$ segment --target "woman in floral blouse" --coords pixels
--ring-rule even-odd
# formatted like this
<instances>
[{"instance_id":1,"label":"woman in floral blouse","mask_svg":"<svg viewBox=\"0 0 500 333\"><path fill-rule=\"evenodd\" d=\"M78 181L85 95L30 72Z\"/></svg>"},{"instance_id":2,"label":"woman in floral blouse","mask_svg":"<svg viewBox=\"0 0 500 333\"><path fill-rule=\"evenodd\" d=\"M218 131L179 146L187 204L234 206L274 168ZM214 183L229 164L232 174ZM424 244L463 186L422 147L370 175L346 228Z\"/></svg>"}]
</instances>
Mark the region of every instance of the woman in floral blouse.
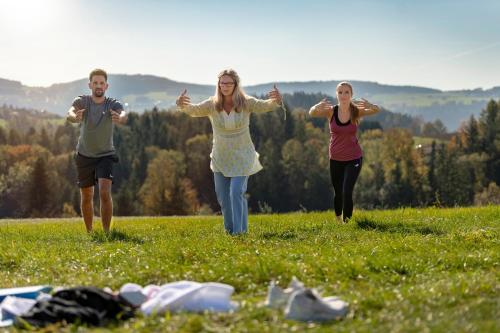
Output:
<instances>
[{"instance_id":1,"label":"woman in floral blouse","mask_svg":"<svg viewBox=\"0 0 500 333\"><path fill-rule=\"evenodd\" d=\"M210 155L211 159L210 167L214 174L215 189L218 201L222 210L225 230L232 235L244 233L248 231L248 211L247 200L245 196L249 176L254 174L261 170L262 166L259 161L259 155L256 151L250 136L249 123L251 113L261 113L273 111L282 103L282 98L275 85L268 95L270 99L262 100L246 95L241 88L238 74L233 69L227 69L218 74L218 82L214 96L198 104L191 104L186 90L178 97L176 104L181 111L193 117L209 117L213 131L213 147Z\"/></svg>"}]
</instances>

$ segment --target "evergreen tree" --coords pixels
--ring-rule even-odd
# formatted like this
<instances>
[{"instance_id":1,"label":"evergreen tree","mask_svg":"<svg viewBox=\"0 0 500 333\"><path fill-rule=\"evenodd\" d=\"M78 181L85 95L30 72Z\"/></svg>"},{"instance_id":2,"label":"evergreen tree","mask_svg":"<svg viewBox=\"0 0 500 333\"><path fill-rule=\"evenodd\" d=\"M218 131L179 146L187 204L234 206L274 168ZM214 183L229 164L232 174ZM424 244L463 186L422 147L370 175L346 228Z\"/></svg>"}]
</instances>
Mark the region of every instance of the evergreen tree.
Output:
<instances>
[{"instance_id":1,"label":"evergreen tree","mask_svg":"<svg viewBox=\"0 0 500 333\"><path fill-rule=\"evenodd\" d=\"M500 107L500 101L498 102L491 100L487 105L486 109L482 111L479 120L479 124L481 136L481 146L484 152L488 155L488 159L486 163L486 175L489 180L493 181L497 184L500 184L500 115L499 111Z\"/></svg>"},{"instance_id":2,"label":"evergreen tree","mask_svg":"<svg viewBox=\"0 0 500 333\"><path fill-rule=\"evenodd\" d=\"M47 169L47 163L45 159L40 156L36 161L32 173L29 195L29 207L30 215L37 217L42 217L49 212L51 207L48 205L50 204L51 190L49 185L49 181Z\"/></svg>"},{"instance_id":3,"label":"evergreen tree","mask_svg":"<svg viewBox=\"0 0 500 333\"><path fill-rule=\"evenodd\" d=\"M51 141L45 127L43 127L40 134L40 139L39 144L43 147L49 150L52 148Z\"/></svg>"},{"instance_id":4,"label":"evergreen tree","mask_svg":"<svg viewBox=\"0 0 500 333\"><path fill-rule=\"evenodd\" d=\"M430 191L430 195L429 202L433 204L436 198L437 187L436 172L436 142L434 139L432 142L428 165L428 180Z\"/></svg>"},{"instance_id":5,"label":"evergreen tree","mask_svg":"<svg viewBox=\"0 0 500 333\"><path fill-rule=\"evenodd\" d=\"M459 162L457 156L459 151L448 149L442 144L439 150L436 165L437 196L440 204L445 206L468 205L472 203L470 193L473 182L467 169L463 164Z\"/></svg>"},{"instance_id":6,"label":"evergreen tree","mask_svg":"<svg viewBox=\"0 0 500 333\"><path fill-rule=\"evenodd\" d=\"M18 145L22 144L21 135L15 129L11 128L9 131L9 135L8 142L10 145Z\"/></svg>"},{"instance_id":7,"label":"evergreen tree","mask_svg":"<svg viewBox=\"0 0 500 333\"><path fill-rule=\"evenodd\" d=\"M479 152L481 148L480 138L479 134L478 123L473 115L471 115L469 120L466 124L462 131L465 151L466 153L470 153Z\"/></svg>"},{"instance_id":8,"label":"evergreen tree","mask_svg":"<svg viewBox=\"0 0 500 333\"><path fill-rule=\"evenodd\" d=\"M8 138L7 134L5 130L1 125L0 127L0 145L4 145L8 143Z\"/></svg>"}]
</instances>

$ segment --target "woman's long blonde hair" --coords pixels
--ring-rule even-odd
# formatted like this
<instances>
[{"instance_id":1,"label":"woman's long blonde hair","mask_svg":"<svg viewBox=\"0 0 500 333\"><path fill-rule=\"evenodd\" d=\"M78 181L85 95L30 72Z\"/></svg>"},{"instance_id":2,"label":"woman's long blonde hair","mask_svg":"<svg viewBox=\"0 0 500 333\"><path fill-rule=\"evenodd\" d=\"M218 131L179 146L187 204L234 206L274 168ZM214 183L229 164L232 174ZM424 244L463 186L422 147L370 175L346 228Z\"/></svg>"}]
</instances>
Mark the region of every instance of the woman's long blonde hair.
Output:
<instances>
[{"instance_id":1,"label":"woman's long blonde hair","mask_svg":"<svg viewBox=\"0 0 500 333\"><path fill-rule=\"evenodd\" d=\"M360 119L359 113L359 109L355 106L351 98L350 106L351 120L351 122L355 124L355 125L359 125ZM336 88L336 92L341 86L347 86L349 89L351 93L351 97L352 99L353 93L353 89L352 85L348 82L347 81L343 81L338 84Z\"/></svg>"},{"instance_id":2,"label":"woman's long blonde hair","mask_svg":"<svg viewBox=\"0 0 500 333\"><path fill-rule=\"evenodd\" d=\"M223 76L227 76L231 77L235 84L232 96L233 105L236 112L241 112L246 106L246 96L240 85L240 79L236 71L232 69L225 69L219 73L218 77L218 81L214 98L215 109L220 112L223 111L223 101L224 101L222 93L220 90L220 80Z\"/></svg>"}]
</instances>

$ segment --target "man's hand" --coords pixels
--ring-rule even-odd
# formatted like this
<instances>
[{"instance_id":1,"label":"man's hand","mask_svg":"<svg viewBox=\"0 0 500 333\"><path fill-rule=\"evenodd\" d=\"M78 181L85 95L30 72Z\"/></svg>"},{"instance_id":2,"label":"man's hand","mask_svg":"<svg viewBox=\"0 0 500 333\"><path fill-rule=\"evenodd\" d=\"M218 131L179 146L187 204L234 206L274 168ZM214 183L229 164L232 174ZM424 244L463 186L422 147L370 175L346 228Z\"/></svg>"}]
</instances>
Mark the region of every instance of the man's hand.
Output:
<instances>
[{"instance_id":1,"label":"man's hand","mask_svg":"<svg viewBox=\"0 0 500 333\"><path fill-rule=\"evenodd\" d=\"M75 118L77 122L81 122L83 121L83 117L85 110L86 109L79 109L81 110L76 110L74 111L75 115Z\"/></svg>"},{"instance_id":2,"label":"man's hand","mask_svg":"<svg viewBox=\"0 0 500 333\"><path fill-rule=\"evenodd\" d=\"M111 111L111 121L116 124L121 124L122 120L121 121L120 113L119 113L114 110L109 110L110 113Z\"/></svg>"},{"instance_id":3,"label":"man's hand","mask_svg":"<svg viewBox=\"0 0 500 333\"><path fill-rule=\"evenodd\" d=\"M111 117L113 123L116 124L126 124L128 118L127 117L127 113L123 110L120 111L120 112L110 109Z\"/></svg>"}]
</instances>

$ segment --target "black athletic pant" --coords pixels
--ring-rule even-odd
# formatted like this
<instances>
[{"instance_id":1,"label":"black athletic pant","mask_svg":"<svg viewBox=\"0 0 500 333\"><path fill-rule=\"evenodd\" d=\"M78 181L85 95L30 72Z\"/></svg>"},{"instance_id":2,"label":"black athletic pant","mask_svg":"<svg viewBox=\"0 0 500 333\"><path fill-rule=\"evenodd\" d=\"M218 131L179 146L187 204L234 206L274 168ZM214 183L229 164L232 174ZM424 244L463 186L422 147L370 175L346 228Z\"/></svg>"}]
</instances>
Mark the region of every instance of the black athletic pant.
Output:
<instances>
[{"instance_id":1,"label":"black athletic pant","mask_svg":"<svg viewBox=\"0 0 500 333\"><path fill-rule=\"evenodd\" d=\"M344 221L351 218L353 209L353 200L352 198L354 186L362 167L362 158L361 158L349 161L340 161L330 160L330 172L332 184L334 188L334 207L336 216L340 216L343 211L343 217Z\"/></svg>"}]
</instances>

